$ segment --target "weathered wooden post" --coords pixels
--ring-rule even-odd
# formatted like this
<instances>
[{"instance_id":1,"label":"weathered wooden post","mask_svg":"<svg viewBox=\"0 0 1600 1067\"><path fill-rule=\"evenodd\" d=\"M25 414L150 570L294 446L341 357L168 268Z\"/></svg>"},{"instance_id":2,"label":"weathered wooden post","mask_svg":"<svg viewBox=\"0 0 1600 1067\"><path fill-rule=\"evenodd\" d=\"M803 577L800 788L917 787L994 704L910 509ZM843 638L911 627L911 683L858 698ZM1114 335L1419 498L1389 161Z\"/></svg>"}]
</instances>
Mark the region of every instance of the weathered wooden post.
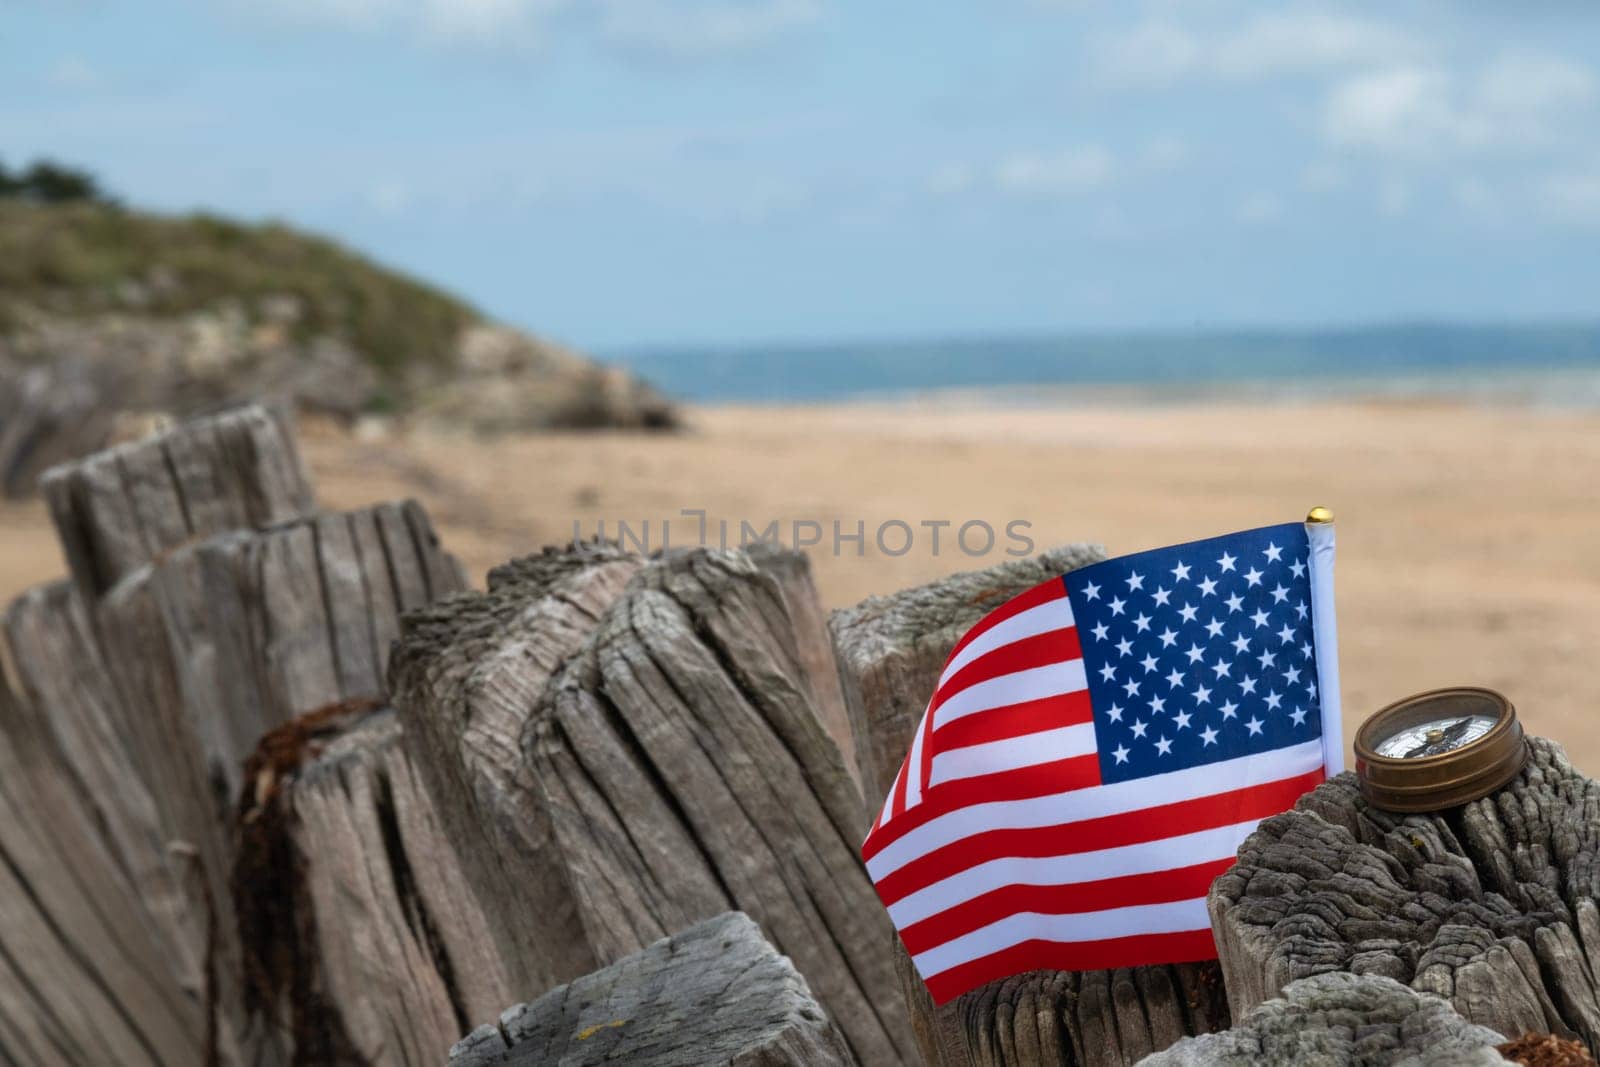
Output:
<instances>
[{"instance_id":1,"label":"weathered wooden post","mask_svg":"<svg viewBox=\"0 0 1600 1067\"><path fill-rule=\"evenodd\" d=\"M68 581L47 584L18 598L6 611L0 651L7 693L0 719L0 748L17 766L5 775L10 843L2 847L14 878L0 935L0 954L13 960L14 995L0 997L1 1047L35 1062L178 1062L235 1057L242 1047L237 1022L218 1010L217 940L229 940L198 890L202 883L192 843L171 834L166 807L170 779L153 776L147 724L131 710L101 638L101 597L113 583L186 541L252 522L288 519L310 507L311 495L281 417L256 407L205 419L47 471L42 479L72 573Z\"/></svg>"},{"instance_id":2,"label":"weathered wooden post","mask_svg":"<svg viewBox=\"0 0 1600 1067\"><path fill-rule=\"evenodd\" d=\"M696 549L647 560L604 545L578 545L515 562L491 573L488 593L456 598L410 617L391 669L391 686L415 765L428 781L495 930L511 941L515 980L531 991L551 988L729 908L745 911L796 966L862 1063L899 1063L915 1054L894 985L889 925L856 854L865 812L849 763L818 715L819 702L840 685L838 671L823 668L821 614L813 611L810 634L792 607L804 586L778 579L743 554Z\"/></svg>"},{"instance_id":3,"label":"weathered wooden post","mask_svg":"<svg viewBox=\"0 0 1600 1067\"><path fill-rule=\"evenodd\" d=\"M876 774L867 723L860 692L845 667L823 611L807 557L799 552L785 550L761 542L744 550L757 567L775 579L793 623L795 640L804 675L811 680L817 718L838 746L863 800L863 828L871 824L868 794L875 792Z\"/></svg>"},{"instance_id":4,"label":"weathered wooden post","mask_svg":"<svg viewBox=\"0 0 1600 1067\"><path fill-rule=\"evenodd\" d=\"M501 957L504 940L489 926L462 874L458 856L401 743L396 714L385 707L358 702L305 715L266 735L246 768L249 781L238 814L238 850L233 873L234 904L246 951L247 991L252 1003L292 1035L296 1063L437 1065L462 1032L516 998Z\"/></svg>"},{"instance_id":5,"label":"weathered wooden post","mask_svg":"<svg viewBox=\"0 0 1600 1067\"><path fill-rule=\"evenodd\" d=\"M803 977L769 945L756 925L744 914L733 911L707 920L548 993L532 1003L507 1008L497 1024L481 1025L452 1050L449 1067L489 1067L493 1064L527 1067L558 1063L572 1067L624 1062L642 1067L698 1067L715 1063L746 1067L850 1067L856 1063L843 1036L812 997Z\"/></svg>"},{"instance_id":6,"label":"weathered wooden post","mask_svg":"<svg viewBox=\"0 0 1600 1067\"><path fill-rule=\"evenodd\" d=\"M126 575L188 541L232 530L251 529L309 514L314 506L311 489L284 415L275 409L250 406L182 423L158 435L108 449L46 471L39 480L74 579L92 603Z\"/></svg>"},{"instance_id":7,"label":"weathered wooden post","mask_svg":"<svg viewBox=\"0 0 1600 1067\"><path fill-rule=\"evenodd\" d=\"M309 715L376 707L384 701L383 673L401 612L462 587L460 572L439 547L425 516L415 505L380 505L350 513L307 516L255 531L233 531L183 545L127 575L102 598L98 611L102 644L121 693L131 734L159 801L163 830L170 840L185 842L196 857L202 906L216 918L209 947L217 962L219 997L246 1030L266 1022L291 1038L295 1057L304 1062L321 1046L313 1031L295 1027L298 1008L292 989L271 997L272 959L285 945L250 943L259 926L240 925L263 896L278 906L288 869L235 870L254 825L234 826L239 799L261 800L271 793L271 779L247 780L243 767L262 737Z\"/></svg>"},{"instance_id":8,"label":"weathered wooden post","mask_svg":"<svg viewBox=\"0 0 1600 1067\"><path fill-rule=\"evenodd\" d=\"M948 1067L1070 1064L1109 1065L1129 1063L1188 1034L1203 1033L1228 1024L1216 965L1185 964L1088 972L1039 972L997 981L937 1009L896 940L898 970L924 1061ZM1089 546L1069 546L985 570L956 575L939 582L868 601L833 614L831 626L847 668L860 688L877 782L872 795L878 800L887 795L949 651L966 630L1007 599L1051 577L1104 558L1102 550Z\"/></svg>"},{"instance_id":9,"label":"weathered wooden post","mask_svg":"<svg viewBox=\"0 0 1600 1067\"><path fill-rule=\"evenodd\" d=\"M0 1060L32 1064L79 1063L162 1064L204 1061L207 1045L202 943L204 922L189 922L160 838L150 834L151 814L138 779L115 778L111 781L129 787L127 806L112 823L102 820L104 790L86 794L80 772L101 753L64 751L56 726L69 733L95 721L97 693L92 661L69 662L61 674L53 661L37 658L36 631L64 601L48 590L11 608L0 660L10 661L10 678L0 678ZM69 652L77 634L67 629L42 635ZM69 698L57 703L56 683L74 683Z\"/></svg>"},{"instance_id":10,"label":"weathered wooden post","mask_svg":"<svg viewBox=\"0 0 1600 1067\"><path fill-rule=\"evenodd\" d=\"M1445 1001L1381 976L1334 972L1291 982L1277 998L1258 1004L1228 1031L1184 1039L1143 1061L1143 1067L1295 1067L1310 1063L1364 1067L1497 1067L1508 1062L1496 1050L1504 1036L1463 1019Z\"/></svg>"},{"instance_id":11,"label":"weathered wooden post","mask_svg":"<svg viewBox=\"0 0 1600 1067\"><path fill-rule=\"evenodd\" d=\"M298 943L251 944L235 902L236 817L241 795L277 811L273 780L248 778L240 770L262 735L331 707L377 707L399 614L464 586L458 565L441 550L425 514L414 504L379 506L347 514L315 514L298 456L279 416L249 408L199 420L48 472L43 482L72 570L71 578L18 598L5 619L6 700L0 719L0 756L24 761L27 770L7 778L16 831L3 849L23 883L8 900L33 902L0 918L0 956L59 963L36 978L25 969L11 974L20 993L0 997L0 1051L27 1050L39 1062L276 1062L315 1055L297 1043L293 995L273 1001L269 960ZM53 1034L59 1027L91 988L104 998L109 1019L90 1034ZM418 814L397 771L380 775L388 810ZM244 901L270 899L278 881L245 879ZM439 1057L462 1014L444 1025L420 1062ZM318 810L310 788L302 796L305 812ZM29 841L30 827L51 828L49 836Z\"/></svg>"}]
</instances>

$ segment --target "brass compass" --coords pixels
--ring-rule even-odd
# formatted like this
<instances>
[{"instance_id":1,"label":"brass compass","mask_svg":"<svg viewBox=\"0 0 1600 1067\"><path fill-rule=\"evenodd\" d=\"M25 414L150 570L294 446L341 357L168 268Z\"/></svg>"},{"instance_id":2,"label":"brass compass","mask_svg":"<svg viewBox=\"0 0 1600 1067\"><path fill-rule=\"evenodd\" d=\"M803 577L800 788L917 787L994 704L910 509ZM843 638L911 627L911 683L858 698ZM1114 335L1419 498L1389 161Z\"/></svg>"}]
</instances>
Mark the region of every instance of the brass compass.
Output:
<instances>
[{"instance_id":1,"label":"brass compass","mask_svg":"<svg viewBox=\"0 0 1600 1067\"><path fill-rule=\"evenodd\" d=\"M1356 769L1362 794L1373 806L1397 812L1434 811L1467 803L1502 787L1520 772L1528 756L1523 731L1510 701L1496 691L1480 688L1460 687L1428 691L1401 700L1376 712L1361 725L1355 739Z\"/></svg>"}]
</instances>

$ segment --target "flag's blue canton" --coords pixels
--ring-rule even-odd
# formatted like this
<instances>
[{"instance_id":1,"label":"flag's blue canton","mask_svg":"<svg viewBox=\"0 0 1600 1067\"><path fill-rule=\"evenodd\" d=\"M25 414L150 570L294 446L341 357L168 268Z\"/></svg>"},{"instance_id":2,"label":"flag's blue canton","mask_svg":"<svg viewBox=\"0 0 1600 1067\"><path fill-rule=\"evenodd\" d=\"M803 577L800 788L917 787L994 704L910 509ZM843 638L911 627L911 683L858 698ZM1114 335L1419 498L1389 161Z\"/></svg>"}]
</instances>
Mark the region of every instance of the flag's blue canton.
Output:
<instances>
[{"instance_id":1,"label":"flag's blue canton","mask_svg":"<svg viewBox=\"0 0 1600 1067\"><path fill-rule=\"evenodd\" d=\"M1303 523L1259 529L1116 559L1071 572L1065 578L1088 677L1103 782L1121 781L1256 753L1321 737L1312 624L1308 540Z\"/></svg>"}]
</instances>

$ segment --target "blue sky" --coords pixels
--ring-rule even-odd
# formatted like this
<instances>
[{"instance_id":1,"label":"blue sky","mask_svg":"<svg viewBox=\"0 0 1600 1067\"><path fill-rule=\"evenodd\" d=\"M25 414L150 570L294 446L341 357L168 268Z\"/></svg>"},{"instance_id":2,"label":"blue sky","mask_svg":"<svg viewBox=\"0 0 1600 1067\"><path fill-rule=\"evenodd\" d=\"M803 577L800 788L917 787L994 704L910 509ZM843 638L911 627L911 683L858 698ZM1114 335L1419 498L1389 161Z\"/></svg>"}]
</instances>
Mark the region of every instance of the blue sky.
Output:
<instances>
[{"instance_id":1,"label":"blue sky","mask_svg":"<svg viewBox=\"0 0 1600 1067\"><path fill-rule=\"evenodd\" d=\"M453 289L496 316L581 346L987 334L1062 330L1595 317L1600 305L1600 15L1585 3L1409 2L1340 5L1010 0L944 4L775 0L0 0L0 157L12 164L42 154L88 165L133 203L175 212L196 208L307 225Z\"/></svg>"}]
</instances>

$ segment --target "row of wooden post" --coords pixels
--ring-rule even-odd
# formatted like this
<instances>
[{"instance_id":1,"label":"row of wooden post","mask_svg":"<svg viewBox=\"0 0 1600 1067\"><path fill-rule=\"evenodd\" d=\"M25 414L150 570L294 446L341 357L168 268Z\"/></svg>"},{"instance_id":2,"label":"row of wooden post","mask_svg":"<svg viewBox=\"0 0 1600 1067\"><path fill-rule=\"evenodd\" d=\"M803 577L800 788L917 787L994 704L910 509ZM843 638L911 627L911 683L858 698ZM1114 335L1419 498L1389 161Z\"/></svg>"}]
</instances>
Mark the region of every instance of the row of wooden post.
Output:
<instances>
[{"instance_id":1,"label":"row of wooden post","mask_svg":"<svg viewBox=\"0 0 1600 1067\"><path fill-rule=\"evenodd\" d=\"M382 503L348 512L318 510L285 419L260 407L205 418L52 470L42 481L71 574L22 596L4 613L0 695L0 1064L438 1064L463 1034L462 1062L623 1049L627 1020L596 1045L566 1045L560 1028L588 1015L583 996L648 1006L659 1063L693 1062L693 1046L766 1049L760 1062L1128 1064L1185 1036L1224 1029L1292 979L1321 970L1371 968L1451 997L1465 1016L1493 1024L1473 976L1521 977L1526 1002L1503 1018L1597 1039L1594 944L1593 784L1547 754L1511 790L1529 809L1470 808L1464 822L1387 819L1331 784L1254 837L1213 901L1228 957L1216 964L1018 976L935 1009L903 954L857 856L870 805L885 793L949 648L983 613L1036 582L1101 558L1098 548L1070 547L824 614L803 555L687 549L649 557L597 542L546 550L502 565L474 592L416 503ZM1332 851L1340 870L1399 881L1387 900L1414 910L1364 941L1361 895L1340 897L1273 842L1304 838ZM702 1005L718 985L673 970L737 943L750 1033ZM1488 937L1429 928L1427 916L1477 917ZM1308 950L1306 915L1346 911Z\"/></svg>"}]
</instances>

